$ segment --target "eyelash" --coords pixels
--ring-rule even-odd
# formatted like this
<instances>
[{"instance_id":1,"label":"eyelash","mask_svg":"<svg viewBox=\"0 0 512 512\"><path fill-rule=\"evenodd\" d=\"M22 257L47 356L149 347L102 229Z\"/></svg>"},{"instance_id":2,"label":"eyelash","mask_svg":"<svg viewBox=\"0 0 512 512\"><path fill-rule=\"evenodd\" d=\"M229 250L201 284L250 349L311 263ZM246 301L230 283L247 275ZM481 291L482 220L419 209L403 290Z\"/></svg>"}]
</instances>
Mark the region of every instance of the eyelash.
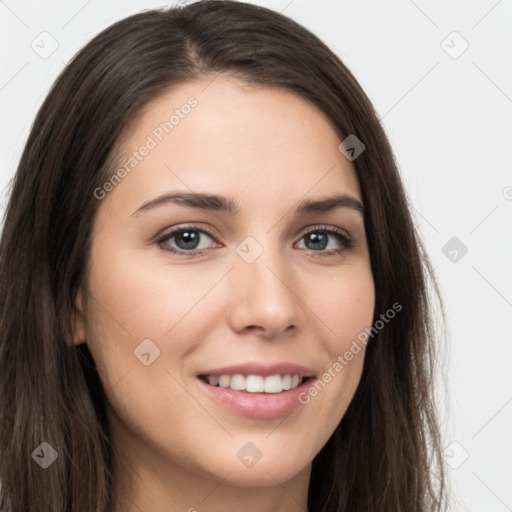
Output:
<instances>
[{"instance_id":1,"label":"eyelash","mask_svg":"<svg viewBox=\"0 0 512 512\"><path fill-rule=\"evenodd\" d=\"M354 241L341 230L332 226L316 225L311 228L311 230L303 234L299 240L302 240L304 237L313 233L322 232L328 234L337 236L342 246L338 249L326 251L317 251L309 250L317 256L325 257L334 256L341 256L346 251L354 248ZM157 244L164 250L177 255L185 257L191 257L201 255L208 249L186 251L173 249L167 244L165 248L161 247L175 236L188 231L194 231L206 234L215 240L215 236L208 228L199 228L192 226L186 226L175 229L157 240Z\"/></svg>"}]
</instances>

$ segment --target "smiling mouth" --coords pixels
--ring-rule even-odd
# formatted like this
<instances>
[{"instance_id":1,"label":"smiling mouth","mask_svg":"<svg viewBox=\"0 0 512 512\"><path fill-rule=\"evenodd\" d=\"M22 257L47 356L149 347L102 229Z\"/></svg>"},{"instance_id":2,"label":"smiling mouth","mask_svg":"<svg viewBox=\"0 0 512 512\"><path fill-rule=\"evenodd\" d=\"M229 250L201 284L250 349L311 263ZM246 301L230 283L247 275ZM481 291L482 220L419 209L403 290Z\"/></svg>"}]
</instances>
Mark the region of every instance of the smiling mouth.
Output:
<instances>
[{"instance_id":1,"label":"smiling mouth","mask_svg":"<svg viewBox=\"0 0 512 512\"><path fill-rule=\"evenodd\" d=\"M259 393L276 394L295 389L309 378L291 374L263 376L259 375L226 374L219 375L199 375L198 377L204 382L214 387L221 388L228 388L235 391L244 391L248 393Z\"/></svg>"}]
</instances>

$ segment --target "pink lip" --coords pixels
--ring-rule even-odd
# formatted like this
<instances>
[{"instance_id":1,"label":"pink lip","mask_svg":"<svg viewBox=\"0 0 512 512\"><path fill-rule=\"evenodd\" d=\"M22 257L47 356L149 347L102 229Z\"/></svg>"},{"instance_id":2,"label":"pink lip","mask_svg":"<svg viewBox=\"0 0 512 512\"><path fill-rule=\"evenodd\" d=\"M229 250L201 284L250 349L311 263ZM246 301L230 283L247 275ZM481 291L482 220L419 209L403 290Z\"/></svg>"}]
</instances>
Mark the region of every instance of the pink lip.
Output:
<instances>
[{"instance_id":1,"label":"pink lip","mask_svg":"<svg viewBox=\"0 0 512 512\"><path fill-rule=\"evenodd\" d=\"M234 412L251 418L270 419L278 418L286 415L290 413L299 406L304 404L299 401L299 397L302 393L306 393L315 378L308 378L296 388L276 394L266 393L252 393L245 391L237 391L230 388L224 388L213 386L198 378L197 381L202 388L215 400L229 409Z\"/></svg>"},{"instance_id":2,"label":"pink lip","mask_svg":"<svg viewBox=\"0 0 512 512\"><path fill-rule=\"evenodd\" d=\"M270 365L261 363L247 363L208 370L199 373L198 375L220 375L225 374L229 375L240 374L245 376L250 375L259 375L264 377L274 375L297 375L302 378L314 376L316 374L313 370L297 364L284 362Z\"/></svg>"},{"instance_id":3,"label":"pink lip","mask_svg":"<svg viewBox=\"0 0 512 512\"><path fill-rule=\"evenodd\" d=\"M214 369L202 372L197 375L197 382L214 400L235 413L252 418L269 419L279 418L288 414L301 405L299 398L301 394L305 393L314 380L314 371L308 368L291 363L284 363L269 365L258 363L249 363ZM298 375L305 380L296 388L278 393L252 393L245 391L239 391L210 385L199 377L209 375L224 375L232 375L236 374L265 376L278 375Z\"/></svg>"}]
</instances>

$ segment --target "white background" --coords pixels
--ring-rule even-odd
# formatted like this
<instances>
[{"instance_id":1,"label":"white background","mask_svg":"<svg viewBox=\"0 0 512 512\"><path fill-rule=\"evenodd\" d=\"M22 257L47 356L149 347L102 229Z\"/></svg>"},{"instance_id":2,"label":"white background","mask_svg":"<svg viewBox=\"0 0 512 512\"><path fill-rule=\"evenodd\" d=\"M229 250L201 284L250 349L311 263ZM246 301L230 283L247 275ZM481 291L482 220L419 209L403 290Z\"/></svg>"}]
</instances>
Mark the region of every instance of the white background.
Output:
<instances>
[{"instance_id":1,"label":"white background","mask_svg":"<svg viewBox=\"0 0 512 512\"><path fill-rule=\"evenodd\" d=\"M512 380L510 374L512 327L512 86L512 0L450 1L404 0L372 2L277 0L253 2L282 11L320 36L350 68L374 104L392 143L418 225L434 264L442 290L448 318L447 368L448 414L445 420L445 456L448 463L455 511L512 512ZM122 17L148 8L172 5L161 1L124 1L74 0L65 2L0 0L0 113L1 117L0 208L2 215L8 182L13 175L34 116L54 79L72 55L97 33ZM58 42L58 49L45 60L30 47L33 41L41 46L41 32L46 31ZM455 236L469 249L464 257L459 249L454 263L441 250Z\"/></svg>"}]
</instances>

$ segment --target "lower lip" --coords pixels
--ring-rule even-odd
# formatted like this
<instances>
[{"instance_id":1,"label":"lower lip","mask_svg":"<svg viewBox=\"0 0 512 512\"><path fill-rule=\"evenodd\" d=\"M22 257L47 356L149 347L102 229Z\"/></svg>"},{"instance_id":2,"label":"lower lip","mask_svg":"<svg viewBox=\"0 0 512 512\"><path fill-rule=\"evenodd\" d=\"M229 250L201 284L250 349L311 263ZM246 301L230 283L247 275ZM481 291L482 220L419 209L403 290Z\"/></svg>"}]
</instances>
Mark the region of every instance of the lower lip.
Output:
<instances>
[{"instance_id":1,"label":"lower lip","mask_svg":"<svg viewBox=\"0 0 512 512\"><path fill-rule=\"evenodd\" d=\"M307 391L315 377L310 377L303 382L296 388L278 393L252 393L245 391L237 391L230 388L224 388L210 385L198 377L197 379L201 386L209 395L235 413L252 418L271 419L282 417L290 413L302 404L299 400L299 396Z\"/></svg>"}]
</instances>

